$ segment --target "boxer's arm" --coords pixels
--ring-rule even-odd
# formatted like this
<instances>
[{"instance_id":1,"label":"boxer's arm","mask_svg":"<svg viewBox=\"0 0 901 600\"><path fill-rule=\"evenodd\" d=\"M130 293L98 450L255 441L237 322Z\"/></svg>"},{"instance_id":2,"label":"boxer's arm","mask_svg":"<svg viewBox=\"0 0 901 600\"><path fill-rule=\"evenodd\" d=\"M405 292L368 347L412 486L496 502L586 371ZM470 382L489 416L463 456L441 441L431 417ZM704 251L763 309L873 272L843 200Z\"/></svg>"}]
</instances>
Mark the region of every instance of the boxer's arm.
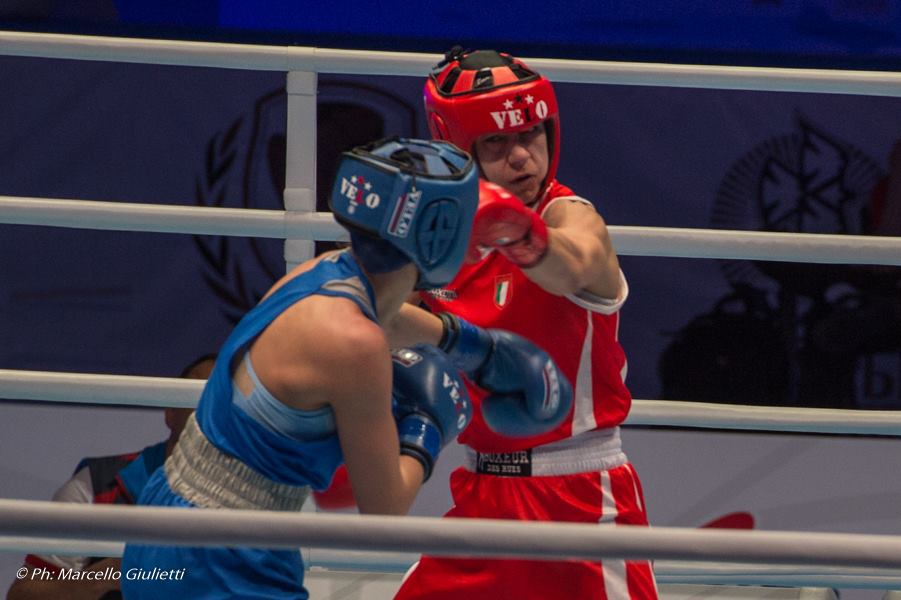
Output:
<instances>
[{"instance_id":1,"label":"boxer's arm","mask_svg":"<svg viewBox=\"0 0 901 600\"><path fill-rule=\"evenodd\" d=\"M475 216L468 255L471 261L478 258L478 248L495 250L520 267L527 276L548 292L559 295L570 295L585 291L602 298L615 299L619 294L620 281L618 261L605 223L593 206L581 200L562 198L552 201L541 216L501 187L483 180L480 184L479 205Z\"/></svg>"},{"instance_id":2,"label":"boxer's arm","mask_svg":"<svg viewBox=\"0 0 901 600\"><path fill-rule=\"evenodd\" d=\"M361 513L404 514L408 511L423 480L424 472L421 463L413 457L401 455L397 431L391 407L392 366L390 353L384 337L374 324L370 323L361 327L350 328L344 339L333 339L328 345L336 352L324 367L327 371L323 378L327 382L331 405L335 414L338 434L355 500Z\"/></svg>"},{"instance_id":3,"label":"boxer's arm","mask_svg":"<svg viewBox=\"0 0 901 600\"><path fill-rule=\"evenodd\" d=\"M414 458L401 456L391 405L392 362L385 335L379 325L365 316L351 299L314 296L305 299L287 310L256 339L250 350L255 370L262 384L273 396L293 408L307 411L329 405L334 413L338 437L356 501L362 513L404 514L408 510L423 479L423 468Z\"/></svg>"},{"instance_id":4,"label":"boxer's arm","mask_svg":"<svg viewBox=\"0 0 901 600\"><path fill-rule=\"evenodd\" d=\"M437 345L441 338L443 329L440 319L430 312L408 302L404 304L396 315L390 320L382 320L382 326L391 348L409 347L421 343Z\"/></svg>"},{"instance_id":5,"label":"boxer's arm","mask_svg":"<svg viewBox=\"0 0 901 600\"><path fill-rule=\"evenodd\" d=\"M542 260L532 268L524 268L524 274L548 292L559 295L576 294L583 290L602 298L614 299L619 296L621 283L619 263L605 222L593 207L582 202L560 199L550 204L543 214L543 219L548 228L548 249Z\"/></svg>"},{"instance_id":6,"label":"boxer's arm","mask_svg":"<svg viewBox=\"0 0 901 600\"><path fill-rule=\"evenodd\" d=\"M393 417L396 422L401 454L415 459L421 464L425 479L429 478L440 451L467 426L472 417L472 407L463 381L458 374L456 367L442 351L431 345L418 345L410 348L400 348L392 352ZM325 508L343 508L355 506L351 483L346 479L346 470L342 468L337 472L328 490L313 494L318 506Z\"/></svg>"}]
</instances>

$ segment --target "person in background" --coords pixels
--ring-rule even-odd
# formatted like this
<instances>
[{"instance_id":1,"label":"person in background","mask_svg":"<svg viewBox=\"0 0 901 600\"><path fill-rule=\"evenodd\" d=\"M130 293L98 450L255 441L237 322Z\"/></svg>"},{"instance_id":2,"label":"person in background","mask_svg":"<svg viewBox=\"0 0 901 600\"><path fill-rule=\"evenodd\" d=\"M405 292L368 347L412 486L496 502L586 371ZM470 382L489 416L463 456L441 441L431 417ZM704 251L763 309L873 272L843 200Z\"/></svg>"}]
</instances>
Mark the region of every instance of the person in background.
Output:
<instances>
[{"instance_id":1,"label":"person in background","mask_svg":"<svg viewBox=\"0 0 901 600\"><path fill-rule=\"evenodd\" d=\"M168 438L141 451L109 456L85 458L80 461L72 477L56 490L53 501L106 504L134 504L151 474L164 463L165 458L170 455L185 424L193 409L177 408L166 408L164 412L165 424L169 431ZM30 570L45 570L53 575L44 578L28 577L14 581L8 592L6 600L56 600L63 598L74 600L114 600L121 597L118 579L108 578L95 580L70 578L62 579L56 577L63 569L75 571L103 571L109 567L119 571L120 559L116 557L96 557L29 554L25 559L24 566ZM215 365L215 354L199 357L183 369L180 377L188 379L207 380Z\"/></svg>"}]
</instances>

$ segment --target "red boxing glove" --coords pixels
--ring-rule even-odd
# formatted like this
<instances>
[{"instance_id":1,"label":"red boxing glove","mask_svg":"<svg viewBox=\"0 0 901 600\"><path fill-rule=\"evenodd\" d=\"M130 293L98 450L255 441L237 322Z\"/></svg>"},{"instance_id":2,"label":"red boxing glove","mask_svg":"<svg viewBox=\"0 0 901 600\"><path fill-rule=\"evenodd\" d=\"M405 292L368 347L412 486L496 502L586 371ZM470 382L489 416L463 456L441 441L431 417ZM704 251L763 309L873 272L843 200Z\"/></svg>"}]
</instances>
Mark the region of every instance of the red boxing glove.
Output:
<instances>
[{"instance_id":1,"label":"red boxing glove","mask_svg":"<svg viewBox=\"0 0 901 600\"><path fill-rule=\"evenodd\" d=\"M520 200L499 186L480 179L480 199L473 226L468 255L471 263L481 258L480 250L484 248L497 250L511 262L521 267L526 268L537 265L546 254L548 247L548 232L546 224L536 212L528 207Z\"/></svg>"},{"instance_id":2,"label":"red boxing glove","mask_svg":"<svg viewBox=\"0 0 901 600\"><path fill-rule=\"evenodd\" d=\"M322 509L329 510L338 510L356 507L356 504L346 466L342 464L336 471L334 475L331 483L327 489L323 491L313 491L312 493L316 506Z\"/></svg>"}]
</instances>

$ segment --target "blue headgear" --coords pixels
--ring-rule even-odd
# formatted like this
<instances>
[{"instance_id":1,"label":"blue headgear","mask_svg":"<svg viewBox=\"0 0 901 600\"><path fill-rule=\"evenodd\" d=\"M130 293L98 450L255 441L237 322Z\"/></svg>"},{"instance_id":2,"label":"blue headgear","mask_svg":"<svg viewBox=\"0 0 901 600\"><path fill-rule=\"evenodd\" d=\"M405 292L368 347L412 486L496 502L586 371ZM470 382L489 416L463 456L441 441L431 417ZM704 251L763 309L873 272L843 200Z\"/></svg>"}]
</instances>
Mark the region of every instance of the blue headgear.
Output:
<instances>
[{"instance_id":1,"label":"blue headgear","mask_svg":"<svg viewBox=\"0 0 901 600\"><path fill-rule=\"evenodd\" d=\"M337 221L350 231L355 254L369 273L379 273L395 270L411 262L419 269L418 289L443 286L455 276L464 258L478 201L478 175L470 156L448 142L395 138L388 138L343 153L329 203Z\"/></svg>"}]
</instances>

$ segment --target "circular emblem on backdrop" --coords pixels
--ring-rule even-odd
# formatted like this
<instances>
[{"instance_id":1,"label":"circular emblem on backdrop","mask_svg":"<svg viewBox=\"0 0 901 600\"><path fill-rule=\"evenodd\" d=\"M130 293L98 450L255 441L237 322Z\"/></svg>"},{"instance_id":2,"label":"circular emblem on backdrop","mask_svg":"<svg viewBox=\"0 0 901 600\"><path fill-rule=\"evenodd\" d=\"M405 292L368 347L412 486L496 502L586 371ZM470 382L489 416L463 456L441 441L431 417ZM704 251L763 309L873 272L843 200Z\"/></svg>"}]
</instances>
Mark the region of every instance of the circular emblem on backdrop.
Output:
<instances>
[{"instance_id":1,"label":"circular emblem on backdrop","mask_svg":"<svg viewBox=\"0 0 901 600\"><path fill-rule=\"evenodd\" d=\"M257 208L282 211L285 182L287 95L281 86L259 97L254 103L252 109L229 122L209 140L196 177L195 203L200 206ZM360 81L320 80L318 92L317 131L317 210L325 212L328 193L342 152L384 136L387 131L406 137L417 137L416 111L406 100L390 92ZM258 302L263 293L285 272L284 240L237 236L197 236L194 240L204 265L203 280L215 295L219 309L228 321L235 323ZM359 199L369 208L376 209L382 198L370 194ZM326 249L335 244L318 242Z\"/></svg>"},{"instance_id":2,"label":"circular emblem on backdrop","mask_svg":"<svg viewBox=\"0 0 901 600\"><path fill-rule=\"evenodd\" d=\"M716 197L711 222L714 228L796 233L862 234L872 190L883 174L877 163L863 152L799 118L796 132L772 138L756 146L732 166L723 179ZM755 287L771 287L775 282L790 289L797 283L791 274L796 265L789 265L784 269L773 264L742 260L722 260L721 265L726 278L734 285L751 285Z\"/></svg>"},{"instance_id":3,"label":"circular emblem on backdrop","mask_svg":"<svg viewBox=\"0 0 901 600\"><path fill-rule=\"evenodd\" d=\"M425 266L432 266L441 262L456 244L459 230L460 220L459 210L456 203L450 200L441 200L429 204L418 218L418 223L416 227L416 236L418 253Z\"/></svg>"},{"instance_id":4,"label":"circular emblem on backdrop","mask_svg":"<svg viewBox=\"0 0 901 600\"><path fill-rule=\"evenodd\" d=\"M201 172L196 176L195 201L198 206L224 207L238 206L245 208L283 209L285 134L284 129L285 94L283 89L275 89L257 99L251 113L235 118L225 130L215 134L207 144ZM279 240L244 237L194 235L194 242L204 261L203 279L220 301L220 309L228 321L235 323L252 307L279 276L283 261L283 242Z\"/></svg>"}]
</instances>

